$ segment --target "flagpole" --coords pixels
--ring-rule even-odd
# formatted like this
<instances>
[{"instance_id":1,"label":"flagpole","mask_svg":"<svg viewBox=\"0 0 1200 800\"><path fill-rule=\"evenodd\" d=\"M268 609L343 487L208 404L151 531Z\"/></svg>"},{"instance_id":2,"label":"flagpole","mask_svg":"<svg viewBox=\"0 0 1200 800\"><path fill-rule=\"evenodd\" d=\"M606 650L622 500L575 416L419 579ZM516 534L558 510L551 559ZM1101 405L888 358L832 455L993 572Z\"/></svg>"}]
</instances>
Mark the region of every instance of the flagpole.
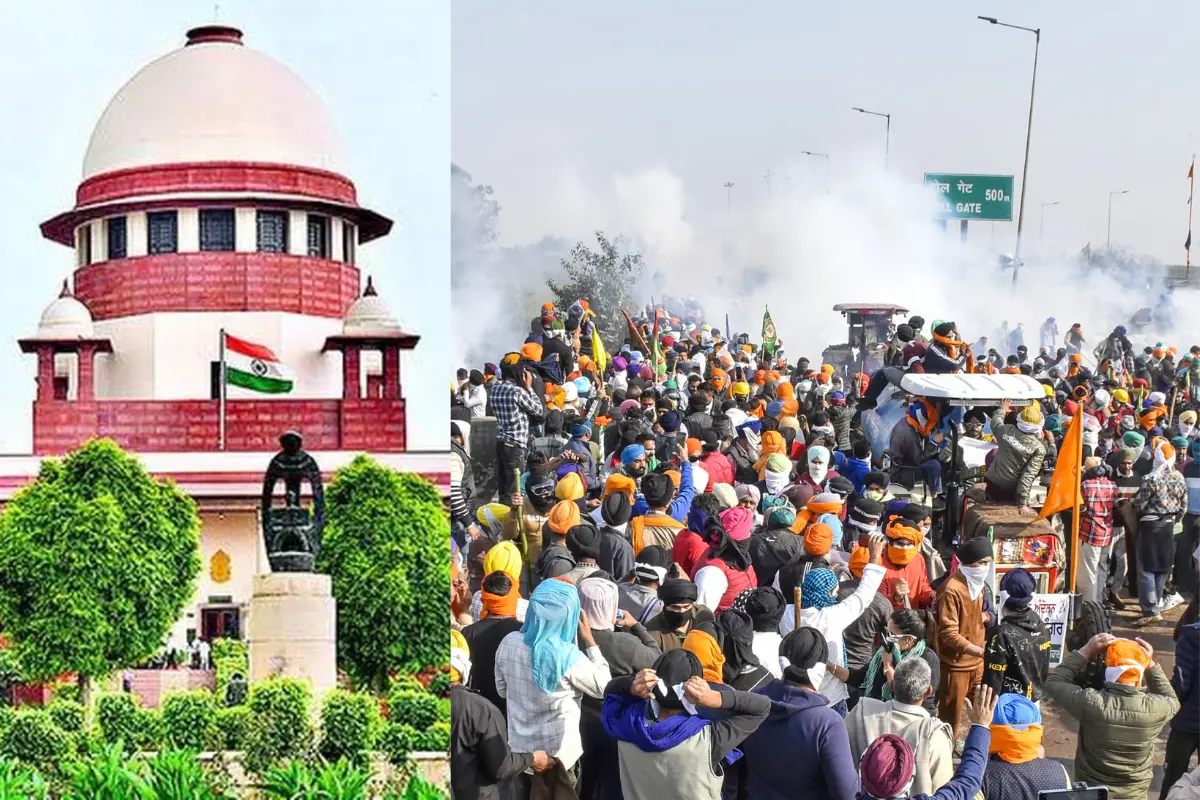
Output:
<instances>
[{"instance_id":1,"label":"flagpole","mask_svg":"<svg viewBox=\"0 0 1200 800\"><path fill-rule=\"evenodd\" d=\"M219 334L219 403L218 426L218 449L224 452L226 441L226 410L227 388L226 363L226 334L225 329L221 328Z\"/></svg>"},{"instance_id":2,"label":"flagpole","mask_svg":"<svg viewBox=\"0 0 1200 800\"><path fill-rule=\"evenodd\" d=\"M1077 475L1074 488L1075 503L1072 515L1072 546L1070 572L1070 593L1073 599L1076 593L1077 566L1079 547L1080 519L1082 514L1082 508L1083 453L1082 428L1077 439L1077 446L1069 456L1075 460ZM1072 425L1082 426L1082 406L1080 406L1073 419Z\"/></svg>"},{"instance_id":3,"label":"flagpole","mask_svg":"<svg viewBox=\"0 0 1200 800\"><path fill-rule=\"evenodd\" d=\"M1191 167L1189 170L1189 199L1188 203L1189 211L1189 219L1187 243L1185 250L1186 254L1185 283L1190 284L1190 252L1193 214L1194 184L1194 173L1195 155L1193 155Z\"/></svg>"}]
</instances>

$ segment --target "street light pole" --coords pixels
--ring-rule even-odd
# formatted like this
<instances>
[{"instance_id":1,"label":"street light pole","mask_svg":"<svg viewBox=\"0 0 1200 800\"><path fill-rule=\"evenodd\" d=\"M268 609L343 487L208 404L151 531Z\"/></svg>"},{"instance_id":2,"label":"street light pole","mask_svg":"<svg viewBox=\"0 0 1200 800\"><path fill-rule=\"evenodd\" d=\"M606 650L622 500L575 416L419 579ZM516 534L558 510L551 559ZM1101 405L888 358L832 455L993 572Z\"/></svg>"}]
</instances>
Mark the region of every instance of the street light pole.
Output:
<instances>
[{"instance_id":1,"label":"street light pole","mask_svg":"<svg viewBox=\"0 0 1200 800\"><path fill-rule=\"evenodd\" d=\"M885 174L888 170L890 146L890 113L886 113L867 110L859 107L855 107L851 110L861 113L885 118L886 122L885 139Z\"/></svg>"},{"instance_id":2,"label":"street light pole","mask_svg":"<svg viewBox=\"0 0 1200 800\"><path fill-rule=\"evenodd\" d=\"M827 154L804 150L800 152L805 155L812 156L824 159L825 165L825 193L830 194L830 176L829 155Z\"/></svg>"},{"instance_id":3,"label":"street light pole","mask_svg":"<svg viewBox=\"0 0 1200 800\"><path fill-rule=\"evenodd\" d=\"M979 16L978 19L997 25L1035 33L1035 52L1034 56L1026 140L1021 185L1021 194L1019 206L1017 236L1014 258L1012 285L1016 286L1021 260L1021 254L1025 200L1028 193L1027 179L1033 115L1036 85L1036 75L1038 59L1040 48L1040 28L1031 28L999 22L996 18L992 17Z\"/></svg>"},{"instance_id":4,"label":"street light pole","mask_svg":"<svg viewBox=\"0 0 1200 800\"><path fill-rule=\"evenodd\" d=\"M1044 232L1044 214L1046 206L1054 206L1059 204L1059 201L1054 201L1052 202L1046 202L1041 204L1040 220L1039 227L1039 245L1042 244Z\"/></svg>"},{"instance_id":5,"label":"street light pole","mask_svg":"<svg viewBox=\"0 0 1200 800\"><path fill-rule=\"evenodd\" d=\"M728 181L723 184L727 191L727 216L731 216L731 191L734 185L734 182Z\"/></svg>"},{"instance_id":6,"label":"street light pole","mask_svg":"<svg viewBox=\"0 0 1200 800\"><path fill-rule=\"evenodd\" d=\"M1129 192L1129 190L1121 190L1117 191L1113 191L1109 193L1108 212L1106 242L1106 259L1111 250L1111 222L1112 200L1114 196L1124 194Z\"/></svg>"}]
</instances>

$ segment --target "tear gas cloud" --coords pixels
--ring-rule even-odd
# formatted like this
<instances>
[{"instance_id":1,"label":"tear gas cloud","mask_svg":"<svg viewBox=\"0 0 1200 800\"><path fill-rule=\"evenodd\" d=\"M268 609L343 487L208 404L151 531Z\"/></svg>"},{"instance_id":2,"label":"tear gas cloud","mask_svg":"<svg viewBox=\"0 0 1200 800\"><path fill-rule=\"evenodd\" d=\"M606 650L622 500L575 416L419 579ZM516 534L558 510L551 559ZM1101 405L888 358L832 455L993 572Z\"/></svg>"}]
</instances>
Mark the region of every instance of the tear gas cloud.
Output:
<instances>
[{"instance_id":1,"label":"tear gas cloud","mask_svg":"<svg viewBox=\"0 0 1200 800\"><path fill-rule=\"evenodd\" d=\"M1014 292L1010 271L999 269L996 255L980 244L982 225L974 222L969 242L962 244L955 221L945 232L932 223L936 198L922 186L872 170L839 174L830 191L776 180L771 196L749 200L735 188L730 210L722 203L710 211L698 212L692 188L667 168L653 167L591 180L571 166L540 172L549 177L539 185L521 187L520 196L538 198L537 209L512 209L527 220L524 233L506 231L505 187L496 186L495 237L480 236L478 192L459 174L454 193L453 350L457 365L494 362L521 343L540 304L550 298L545 280L564 277L559 263L577 240L594 247L594 230L622 236L645 257L646 266L637 298L695 296L714 325L723 325L728 313L733 333L746 332L758 342L764 306L768 306L789 358L818 358L826 345L846 341L847 325L832 305L849 302L885 302L903 305L927 320L954 320L967 343L987 334L993 347L1001 324L1024 324L1024 343L1037 354L1039 325L1049 316L1056 317L1061 337L1073 323L1080 322L1090 346L1096 344L1117 324L1126 324L1137 309L1156 306L1165 287L1161 263L1123 254L1120 277L1095 269L1084 271L1079 254L1038 254L1026 238L1025 263ZM1175 331L1148 329L1132 338L1138 346L1161 337L1184 349L1200 340L1200 327L1186 313L1198 298L1194 289L1175 291Z\"/></svg>"}]
</instances>

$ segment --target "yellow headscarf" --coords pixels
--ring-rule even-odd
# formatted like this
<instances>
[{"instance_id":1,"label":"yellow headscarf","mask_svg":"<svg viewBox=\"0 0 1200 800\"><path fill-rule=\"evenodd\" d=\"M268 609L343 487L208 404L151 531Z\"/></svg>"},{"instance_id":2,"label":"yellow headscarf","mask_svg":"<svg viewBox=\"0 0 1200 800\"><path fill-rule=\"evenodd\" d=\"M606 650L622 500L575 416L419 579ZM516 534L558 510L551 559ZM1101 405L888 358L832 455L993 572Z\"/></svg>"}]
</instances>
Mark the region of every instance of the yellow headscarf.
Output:
<instances>
[{"instance_id":1,"label":"yellow headscarf","mask_svg":"<svg viewBox=\"0 0 1200 800\"><path fill-rule=\"evenodd\" d=\"M465 638L461 632L451 629L450 675L452 681L462 683L469 674L470 666L470 656L469 647Z\"/></svg>"}]
</instances>

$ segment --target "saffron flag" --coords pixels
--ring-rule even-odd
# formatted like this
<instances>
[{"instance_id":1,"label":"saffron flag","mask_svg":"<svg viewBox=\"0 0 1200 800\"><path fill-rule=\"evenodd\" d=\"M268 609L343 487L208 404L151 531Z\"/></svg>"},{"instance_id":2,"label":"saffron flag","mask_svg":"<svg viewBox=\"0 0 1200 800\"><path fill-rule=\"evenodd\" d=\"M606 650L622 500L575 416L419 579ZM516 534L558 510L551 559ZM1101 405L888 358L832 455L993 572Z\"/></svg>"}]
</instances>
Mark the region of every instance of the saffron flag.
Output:
<instances>
[{"instance_id":1,"label":"saffron flag","mask_svg":"<svg viewBox=\"0 0 1200 800\"><path fill-rule=\"evenodd\" d=\"M769 356L773 357L777 346L777 337L776 330L768 309L765 308L764 313L762 329L763 349Z\"/></svg>"},{"instance_id":2,"label":"saffron flag","mask_svg":"<svg viewBox=\"0 0 1200 800\"><path fill-rule=\"evenodd\" d=\"M1061 511L1072 509L1078 514L1078 508L1082 502L1081 482L1082 476L1083 449L1082 432L1082 408L1078 408L1073 417L1059 450L1058 458L1044 504L1038 518L1045 518Z\"/></svg>"},{"instance_id":3,"label":"saffron flag","mask_svg":"<svg viewBox=\"0 0 1200 800\"><path fill-rule=\"evenodd\" d=\"M294 383L291 373L281 362L274 352L265 346L247 341L227 334L223 334L225 378L228 385L238 386L252 391L275 394L288 393L292 391Z\"/></svg>"}]
</instances>

